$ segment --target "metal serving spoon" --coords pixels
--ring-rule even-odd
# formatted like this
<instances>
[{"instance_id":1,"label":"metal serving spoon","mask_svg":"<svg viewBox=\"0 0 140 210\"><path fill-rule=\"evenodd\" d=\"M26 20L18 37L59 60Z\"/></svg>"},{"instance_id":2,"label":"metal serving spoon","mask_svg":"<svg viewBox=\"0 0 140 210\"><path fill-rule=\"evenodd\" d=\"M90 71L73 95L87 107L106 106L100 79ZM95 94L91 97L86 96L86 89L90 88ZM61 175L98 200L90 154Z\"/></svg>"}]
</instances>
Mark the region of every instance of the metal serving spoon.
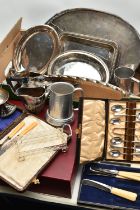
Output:
<instances>
[{"instance_id":1,"label":"metal serving spoon","mask_svg":"<svg viewBox=\"0 0 140 210\"><path fill-rule=\"evenodd\" d=\"M123 153L118 150L112 150L110 151L109 152L110 156L115 157L113 158L117 158L121 155L125 155L124 154L126 155L128 153ZM138 151L135 152L130 154L131 155L135 155L140 156L140 151L136 152Z\"/></svg>"},{"instance_id":2,"label":"metal serving spoon","mask_svg":"<svg viewBox=\"0 0 140 210\"><path fill-rule=\"evenodd\" d=\"M111 139L110 142L112 146L116 146L121 144L125 142L129 142L126 140L121 140L123 139L119 137L115 137ZM132 141L130 142L136 143L140 143L140 141Z\"/></svg>"},{"instance_id":3,"label":"metal serving spoon","mask_svg":"<svg viewBox=\"0 0 140 210\"><path fill-rule=\"evenodd\" d=\"M140 108L132 108L122 107L124 106L117 104L119 105L115 104L117 105L113 105L111 108L112 111L115 112L119 112L125 109L126 111L126 109L133 110L140 110Z\"/></svg>"}]
</instances>

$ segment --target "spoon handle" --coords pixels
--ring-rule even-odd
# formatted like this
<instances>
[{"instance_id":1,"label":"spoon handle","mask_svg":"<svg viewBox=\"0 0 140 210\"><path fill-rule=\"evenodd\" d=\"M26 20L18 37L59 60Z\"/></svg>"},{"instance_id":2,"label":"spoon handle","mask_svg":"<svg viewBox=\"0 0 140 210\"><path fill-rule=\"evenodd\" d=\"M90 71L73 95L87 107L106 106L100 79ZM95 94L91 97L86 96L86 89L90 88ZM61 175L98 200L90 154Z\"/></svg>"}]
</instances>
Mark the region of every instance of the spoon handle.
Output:
<instances>
[{"instance_id":1,"label":"spoon handle","mask_svg":"<svg viewBox=\"0 0 140 210\"><path fill-rule=\"evenodd\" d=\"M140 113L138 113L134 115L124 114L118 113L114 113L114 116L134 116L138 117L140 114Z\"/></svg>"}]
</instances>

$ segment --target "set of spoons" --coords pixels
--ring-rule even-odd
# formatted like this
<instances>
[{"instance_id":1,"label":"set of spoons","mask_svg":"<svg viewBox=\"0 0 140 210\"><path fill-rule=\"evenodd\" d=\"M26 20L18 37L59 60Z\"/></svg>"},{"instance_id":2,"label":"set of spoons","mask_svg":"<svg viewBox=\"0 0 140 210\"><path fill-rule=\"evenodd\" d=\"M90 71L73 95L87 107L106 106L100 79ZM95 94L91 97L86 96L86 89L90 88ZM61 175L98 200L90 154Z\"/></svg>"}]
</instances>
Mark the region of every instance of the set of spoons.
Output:
<instances>
[{"instance_id":1,"label":"set of spoons","mask_svg":"<svg viewBox=\"0 0 140 210\"><path fill-rule=\"evenodd\" d=\"M124 130L123 136L125 134L127 135L131 135L131 134L127 133L129 134L126 133L126 129L128 130L134 129L132 130L137 130L137 129L132 127L128 128L119 128L119 125L124 122L125 123L140 123L140 112L140 108L132 108L126 107L122 105L118 104L116 104L111 107L111 111L114 112L114 118L110 119L109 123L113 125L118 125L118 128L113 128L113 132L115 135L115 130L117 135L118 135L117 130L114 129L118 129L118 132L119 130L121 135L122 133L121 129L122 130ZM123 143L128 143L129 141L122 138L118 136L114 137L110 140L110 148L109 155L115 158L117 158L121 156L122 155L126 155L129 153L120 151L120 149L131 149L134 151L129 155L135 155L140 156L140 140L135 138L133 141L130 141L135 145L133 146L127 147L129 146L124 146ZM139 111L135 114L130 115L128 114L122 113L118 113L121 112L123 110L134 110ZM136 118L130 122L128 117L128 120L123 119L119 119L124 116L125 117L129 116L134 117Z\"/></svg>"}]
</instances>

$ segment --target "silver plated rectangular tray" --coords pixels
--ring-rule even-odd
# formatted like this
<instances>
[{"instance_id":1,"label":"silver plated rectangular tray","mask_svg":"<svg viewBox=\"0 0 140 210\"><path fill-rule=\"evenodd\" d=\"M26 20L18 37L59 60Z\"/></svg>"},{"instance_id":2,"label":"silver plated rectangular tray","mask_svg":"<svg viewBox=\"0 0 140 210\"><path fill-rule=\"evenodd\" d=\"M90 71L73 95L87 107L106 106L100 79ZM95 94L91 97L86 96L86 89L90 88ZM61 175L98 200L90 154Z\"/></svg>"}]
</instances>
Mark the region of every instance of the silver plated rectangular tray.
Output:
<instances>
[{"instance_id":1,"label":"silver plated rectangular tray","mask_svg":"<svg viewBox=\"0 0 140 210\"><path fill-rule=\"evenodd\" d=\"M111 74L113 69L115 68L118 56L119 51L118 46L115 42L105 39L83 35L82 34L70 33L62 33L60 37L61 48L61 52L64 52L70 50L80 50L96 54L98 56L103 59L103 60L107 65L110 71L110 75Z\"/></svg>"}]
</instances>

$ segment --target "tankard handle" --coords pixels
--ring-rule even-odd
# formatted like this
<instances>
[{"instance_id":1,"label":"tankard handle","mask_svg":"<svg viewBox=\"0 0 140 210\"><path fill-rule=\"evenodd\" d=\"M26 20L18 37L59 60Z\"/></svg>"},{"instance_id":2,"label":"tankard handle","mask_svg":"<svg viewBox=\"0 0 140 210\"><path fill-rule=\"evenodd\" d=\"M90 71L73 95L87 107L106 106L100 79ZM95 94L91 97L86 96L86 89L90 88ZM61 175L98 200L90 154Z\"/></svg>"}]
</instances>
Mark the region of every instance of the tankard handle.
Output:
<instances>
[{"instance_id":1,"label":"tankard handle","mask_svg":"<svg viewBox=\"0 0 140 210\"><path fill-rule=\"evenodd\" d=\"M84 93L82 88L78 87L74 89L74 93L77 91L79 91L81 95L81 97L84 97Z\"/></svg>"},{"instance_id":2,"label":"tankard handle","mask_svg":"<svg viewBox=\"0 0 140 210\"><path fill-rule=\"evenodd\" d=\"M140 82L140 80L134 77L132 77L131 80L139 84Z\"/></svg>"},{"instance_id":3,"label":"tankard handle","mask_svg":"<svg viewBox=\"0 0 140 210\"><path fill-rule=\"evenodd\" d=\"M80 97L78 98L83 97L84 97L84 93L82 88L78 87L76 89L75 87L74 93L77 91L81 92L80 93ZM74 110L78 110L80 108L74 108Z\"/></svg>"}]
</instances>

